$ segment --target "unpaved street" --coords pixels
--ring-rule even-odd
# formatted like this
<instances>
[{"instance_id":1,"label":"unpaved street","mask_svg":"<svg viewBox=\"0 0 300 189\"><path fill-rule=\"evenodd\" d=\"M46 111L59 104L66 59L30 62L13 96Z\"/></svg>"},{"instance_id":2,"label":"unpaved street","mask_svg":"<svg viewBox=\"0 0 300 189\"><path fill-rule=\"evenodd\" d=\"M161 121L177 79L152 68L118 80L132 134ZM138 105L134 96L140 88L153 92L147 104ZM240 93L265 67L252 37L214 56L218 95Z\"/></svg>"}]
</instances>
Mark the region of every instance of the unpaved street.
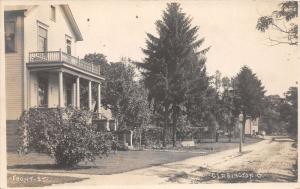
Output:
<instances>
[{"instance_id":1,"label":"unpaved street","mask_svg":"<svg viewBox=\"0 0 300 189\"><path fill-rule=\"evenodd\" d=\"M91 176L80 174L66 174L66 176L88 177L90 178L80 182L63 184L66 186L77 185L113 185L136 184L148 184L181 183L205 183L228 182L295 182L296 177L293 171L294 170L297 157L297 149L292 146L294 142L288 138L284 138L272 141L270 137L265 140L243 148L243 154L238 154L238 148L209 155L196 157L185 160L148 168L136 170L120 174L106 175L89 175Z\"/></svg>"}]
</instances>

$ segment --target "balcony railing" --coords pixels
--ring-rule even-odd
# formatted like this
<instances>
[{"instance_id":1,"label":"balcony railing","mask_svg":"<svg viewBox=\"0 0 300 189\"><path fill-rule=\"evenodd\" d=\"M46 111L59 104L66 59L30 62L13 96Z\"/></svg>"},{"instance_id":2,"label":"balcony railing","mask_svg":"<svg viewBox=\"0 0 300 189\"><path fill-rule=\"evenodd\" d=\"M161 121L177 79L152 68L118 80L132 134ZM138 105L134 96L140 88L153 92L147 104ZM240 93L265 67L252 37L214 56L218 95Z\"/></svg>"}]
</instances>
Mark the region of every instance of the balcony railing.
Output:
<instances>
[{"instance_id":1,"label":"balcony railing","mask_svg":"<svg viewBox=\"0 0 300 189\"><path fill-rule=\"evenodd\" d=\"M100 75L100 65L98 64L87 62L77 57L72 56L64 52L60 51L50 51L46 52L30 52L29 55L29 63L48 63L63 62L74 66L83 70L91 72L95 74Z\"/></svg>"}]
</instances>

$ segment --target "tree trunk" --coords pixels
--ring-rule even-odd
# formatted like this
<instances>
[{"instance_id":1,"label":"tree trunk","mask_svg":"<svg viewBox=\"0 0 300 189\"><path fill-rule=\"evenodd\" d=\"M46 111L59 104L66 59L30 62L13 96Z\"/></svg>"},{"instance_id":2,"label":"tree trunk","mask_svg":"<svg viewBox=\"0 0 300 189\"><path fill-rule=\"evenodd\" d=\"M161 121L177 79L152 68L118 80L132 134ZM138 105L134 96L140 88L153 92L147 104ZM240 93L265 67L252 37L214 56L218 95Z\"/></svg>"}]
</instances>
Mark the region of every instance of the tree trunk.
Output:
<instances>
[{"instance_id":1,"label":"tree trunk","mask_svg":"<svg viewBox=\"0 0 300 189\"><path fill-rule=\"evenodd\" d=\"M166 147L166 124L163 128L163 147Z\"/></svg>"},{"instance_id":2,"label":"tree trunk","mask_svg":"<svg viewBox=\"0 0 300 189\"><path fill-rule=\"evenodd\" d=\"M142 127L140 127L139 132L139 148L141 151L142 147Z\"/></svg>"},{"instance_id":3,"label":"tree trunk","mask_svg":"<svg viewBox=\"0 0 300 189\"><path fill-rule=\"evenodd\" d=\"M229 131L229 143L231 143L232 135L232 126L230 122Z\"/></svg>"},{"instance_id":4,"label":"tree trunk","mask_svg":"<svg viewBox=\"0 0 300 189\"><path fill-rule=\"evenodd\" d=\"M176 147L176 126L174 123L173 126L172 133L173 137L172 135L173 141L173 147Z\"/></svg>"},{"instance_id":5,"label":"tree trunk","mask_svg":"<svg viewBox=\"0 0 300 189\"><path fill-rule=\"evenodd\" d=\"M166 104L165 105L165 116L164 114L165 121L164 119L165 123L165 124L163 128L163 147L166 147L166 131L169 126L169 120L168 122L169 118L168 120L169 115L167 114L169 114L168 107L170 105Z\"/></svg>"},{"instance_id":6,"label":"tree trunk","mask_svg":"<svg viewBox=\"0 0 300 189\"><path fill-rule=\"evenodd\" d=\"M176 134L177 120L177 114L174 114L173 119L173 126L172 133L173 143L173 147L176 147Z\"/></svg>"},{"instance_id":7,"label":"tree trunk","mask_svg":"<svg viewBox=\"0 0 300 189\"><path fill-rule=\"evenodd\" d=\"M165 100L164 104L165 106L165 126L163 130L163 147L166 147L166 131L169 127L169 105L168 101L169 85L168 74L167 63L165 66L165 74L166 72L165 81L165 85L166 89Z\"/></svg>"}]
</instances>

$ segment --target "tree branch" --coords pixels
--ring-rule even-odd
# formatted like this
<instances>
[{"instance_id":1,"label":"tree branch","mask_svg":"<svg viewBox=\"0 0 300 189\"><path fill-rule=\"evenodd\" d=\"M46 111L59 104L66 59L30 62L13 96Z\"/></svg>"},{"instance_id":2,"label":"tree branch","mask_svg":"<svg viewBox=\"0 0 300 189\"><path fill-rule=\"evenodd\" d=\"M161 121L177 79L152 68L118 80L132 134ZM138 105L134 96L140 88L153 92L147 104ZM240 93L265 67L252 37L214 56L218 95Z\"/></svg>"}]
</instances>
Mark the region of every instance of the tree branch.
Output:
<instances>
[{"instance_id":1,"label":"tree branch","mask_svg":"<svg viewBox=\"0 0 300 189\"><path fill-rule=\"evenodd\" d=\"M272 46L273 46L281 44L297 45L298 45L298 42L293 42L285 41L281 41L273 39L269 36L268 39L269 41L274 42L276 43L274 44L269 45Z\"/></svg>"},{"instance_id":2,"label":"tree branch","mask_svg":"<svg viewBox=\"0 0 300 189\"><path fill-rule=\"evenodd\" d=\"M284 30L277 25L273 23L271 24L280 31L284 33L288 33L287 34L291 33L291 32Z\"/></svg>"}]
</instances>

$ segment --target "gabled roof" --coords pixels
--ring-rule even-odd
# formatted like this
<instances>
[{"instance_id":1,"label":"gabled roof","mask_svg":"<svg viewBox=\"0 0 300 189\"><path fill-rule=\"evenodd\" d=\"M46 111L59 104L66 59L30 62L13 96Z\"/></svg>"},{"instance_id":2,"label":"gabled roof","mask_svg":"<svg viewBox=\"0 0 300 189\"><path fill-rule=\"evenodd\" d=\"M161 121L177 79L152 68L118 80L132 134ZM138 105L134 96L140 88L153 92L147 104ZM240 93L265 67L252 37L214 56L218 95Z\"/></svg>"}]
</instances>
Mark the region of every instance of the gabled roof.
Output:
<instances>
[{"instance_id":1,"label":"gabled roof","mask_svg":"<svg viewBox=\"0 0 300 189\"><path fill-rule=\"evenodd\" d=\"M67 19L70 24L71 28L75 35L76 39L76 41L81 41L83 40L82 35L77 24L69 6L66 4L62 5L60 5L63 11L66 16ZM14 5L12 6L5 6L5 11L29 11L33 8L37 6L38 5Z\"/></svg>"},{"instance_id":2,"label":"gabled roof","mask_svg":"<svg viewBox=\"0 0 300 189\"><path fill-rule=\"evenodd\" d=\"M69 6L67 5L59 5L61 6L63 10L66 15L67 18L70 23L71 27L74 32L77 41L81 41L83 40L82 35L76 22L73 15L71 10Z\"/></svg>"},{"instance_id":3,"label":"gabled roof","mask_svg":"<svg viewBox=\"0 0 300 189\"><path fill-rule=\"evenodd\" d=\"M7 11L24 11L32 9L32 8L36 6L32 5L7 5L9 6L4 6L4 10Z\"/></svg>"}]
</instances>

